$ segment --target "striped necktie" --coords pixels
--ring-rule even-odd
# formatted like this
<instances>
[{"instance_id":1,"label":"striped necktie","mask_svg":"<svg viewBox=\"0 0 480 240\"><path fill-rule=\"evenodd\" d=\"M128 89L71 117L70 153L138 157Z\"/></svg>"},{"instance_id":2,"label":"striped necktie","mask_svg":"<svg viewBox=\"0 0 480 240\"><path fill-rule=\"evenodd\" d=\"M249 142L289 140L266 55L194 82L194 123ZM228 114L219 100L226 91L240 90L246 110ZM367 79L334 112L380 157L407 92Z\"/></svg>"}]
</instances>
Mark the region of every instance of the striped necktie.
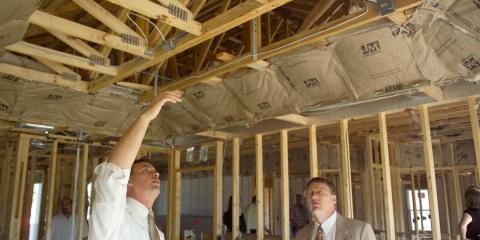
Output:
<instances>
[{"instance_id":1,"label":"striped necktie","mask_svg":"<svg viewBox=\"0 0 480 240\"><path fill-rule=\"evenodd\" d=\"M160 240L160 238L159 233L155 224L153 211L151 210L150 209L148 216L148 220L149 234L150 240Z\"/></svg>"},{"instance_id":2,"label":"striped necktie","mask_svg":"<svg viewBox=\"0 0 480 240\"><path fill-rule=\"evenodd\" d=\"M318 226L317 233L315 240L324 240L325 238L325 234L321 226Z\"/></svg>"}]
</instances>

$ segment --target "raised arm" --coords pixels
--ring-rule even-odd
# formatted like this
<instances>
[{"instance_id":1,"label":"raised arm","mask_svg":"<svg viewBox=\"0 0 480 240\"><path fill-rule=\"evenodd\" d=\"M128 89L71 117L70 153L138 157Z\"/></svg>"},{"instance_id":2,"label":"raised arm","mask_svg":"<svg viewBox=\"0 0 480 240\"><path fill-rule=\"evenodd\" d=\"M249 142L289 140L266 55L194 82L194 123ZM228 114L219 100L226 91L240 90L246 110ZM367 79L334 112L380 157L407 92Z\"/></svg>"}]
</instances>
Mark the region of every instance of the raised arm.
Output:
<instances>
[{"instance_id":1,"label":"raised arm","mask_svg":"<svg viewBox=\"0 0 480 240\"><path fill-rule=\"evenodd\" d=\"M458 226L461 237L462 240L467 239L466 236L468 223L469 225L472 221L472 217L467 213L463 213L462 217L459 223L459 226Z\"/></svg>"},{"instance_id":2,"label":"raised arm","mask_svg":"<svg viewBox=\"0 0 480 240\"><path fill-rule=\"evenodd\" d=\"M114 147L110 153L108 162L114 164L123 169L127 169L131 167L140 148L142 142L150 122L157 117L164 104L168 102L176 103L181 101L182 91L175 91L173 92L166 92L159 95L153 99L149 106L139 117Z\"/></svg>"}]
</instances>

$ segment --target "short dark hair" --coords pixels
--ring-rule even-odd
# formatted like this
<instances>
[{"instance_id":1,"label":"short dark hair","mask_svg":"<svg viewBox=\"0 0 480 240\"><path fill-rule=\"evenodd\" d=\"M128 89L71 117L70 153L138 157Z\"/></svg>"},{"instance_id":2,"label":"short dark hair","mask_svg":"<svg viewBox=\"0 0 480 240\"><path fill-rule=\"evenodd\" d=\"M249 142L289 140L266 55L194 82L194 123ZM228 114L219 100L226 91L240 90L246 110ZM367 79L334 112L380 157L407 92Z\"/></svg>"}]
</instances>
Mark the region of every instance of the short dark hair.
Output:
<instances>
[{"instance_id":1,"label":"short dark hair","mask_svg":"<svg viewBox=\"0 0 480 240\"><path fill-rule=\"evenodd\" d=\"M152 164L151 163L148 159L144 158L140 158L142 159L139 159L133 162L130 172L130 176L132 176L133 172L133 166L136 164L142 163L146 162L144 163L148 163Z\"/></svg>"},{"instance_id":2,"label":"short dark hair","mask_svg":"<svg viewBox=\"0 0 480 240\"><path fill-rule=\"evenodd\" d=\"M465 191L465 202L467 207L470 208L480 209L480 187L473 185L471 185L467 187Z\"/></svg>"},{"instance_id":3,"label":"short dark hair","mask_svg":"<svg viewBox=\"0 0 480 240\"><path fill-rule=\"evenodd\" d=\"M309 180L306 185L305 190L306 191L311 184L316 183L325 184L329 188L331 193L335 195L336 195L336 189L332 182L327 179L320 177L314 177Z\"/></svg>"}]
</instances>

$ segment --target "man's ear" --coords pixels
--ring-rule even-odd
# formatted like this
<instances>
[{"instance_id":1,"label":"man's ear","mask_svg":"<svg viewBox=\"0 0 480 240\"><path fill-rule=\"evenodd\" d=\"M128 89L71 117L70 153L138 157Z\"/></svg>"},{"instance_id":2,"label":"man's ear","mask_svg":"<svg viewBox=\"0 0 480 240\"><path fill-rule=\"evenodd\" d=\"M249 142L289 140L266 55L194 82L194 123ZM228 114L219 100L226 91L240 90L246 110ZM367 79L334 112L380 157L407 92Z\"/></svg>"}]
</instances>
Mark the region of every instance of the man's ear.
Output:
<instances>
[{"instance_id":1,"label":"man's ear","mask_svg":"<svg viewBox=\"0 0 480 240\"><path fill-rule=\"evenodd\" d=\"M129 180L127 184L127 187L132 187L135 185Z\"/></svg>"}]
</instances>

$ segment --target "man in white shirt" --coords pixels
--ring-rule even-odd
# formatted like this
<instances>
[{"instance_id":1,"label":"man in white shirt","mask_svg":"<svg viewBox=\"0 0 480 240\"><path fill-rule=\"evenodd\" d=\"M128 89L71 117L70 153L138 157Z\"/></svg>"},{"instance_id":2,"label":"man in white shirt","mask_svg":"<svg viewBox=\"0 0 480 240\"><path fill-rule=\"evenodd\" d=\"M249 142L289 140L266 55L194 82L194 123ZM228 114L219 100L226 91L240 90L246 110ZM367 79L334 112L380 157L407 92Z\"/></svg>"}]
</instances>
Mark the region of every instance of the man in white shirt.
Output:
<instances>
[{"instance_id":1,"label":"man in white shirt","mask_svg":"<svg viewBox=\"0 0 480 240\"><path fill-rule=\"evenodd\" d=\"M72 218L72 199L68 197L64 197L61 202L61 213L53 217L52 222L52 229L51 240L77 240L78 218L77 216L75 223ZM82 231L82 237L86 238L88 234L88 226L86 221L84 220Z\"/></svg>"},{"instance_id":2,"label":"man in white shirt","mask_svg":"<svg viewBox=\"0 0 480 240\"><path fill-rule=\"evenodd\" d=\"M253 196L250 203L249 204L245 209L246 225L247 229L247 233L256 233L257 223L257 213L256 196Z\"/></svg>"},{"instance_id":3,"label":"man in white shirt","mask_svg":"<svg viewBox=\"0 0 480 240\"><path fill-rule=\"evenodd\" d=\"M311 213L313 222L301 229L297 234L295 240L342 240L346 239L355 240L374 240L376 239L371 225L359 220L345 218L336 211L337 200L335 187L329 180L318 177L310 179L306 186L306 191L305 193L309 209Z\"/></svg>"},{"instance_id":4,"label":"man in white shirt","mask_svg":"<svg viewBox=\"0 0 480 240\"><path fill-rule=\"evenodd\" d=\"M142 161L134 162L150 122L157 117L163 105L168 102L176 103L181 101L181 91L166 92L154 98L147 109L139 117L119 141L112 150L107 161L99 165L95 170L97 177L94 185L96 193L91 214L89 240L118 240L122 239L143 240L164 240L164 234L155 226L153 213L151 209L154 202L160 192L160 185L159 174L150 162Z\"/></svg>"}]
</instances>

